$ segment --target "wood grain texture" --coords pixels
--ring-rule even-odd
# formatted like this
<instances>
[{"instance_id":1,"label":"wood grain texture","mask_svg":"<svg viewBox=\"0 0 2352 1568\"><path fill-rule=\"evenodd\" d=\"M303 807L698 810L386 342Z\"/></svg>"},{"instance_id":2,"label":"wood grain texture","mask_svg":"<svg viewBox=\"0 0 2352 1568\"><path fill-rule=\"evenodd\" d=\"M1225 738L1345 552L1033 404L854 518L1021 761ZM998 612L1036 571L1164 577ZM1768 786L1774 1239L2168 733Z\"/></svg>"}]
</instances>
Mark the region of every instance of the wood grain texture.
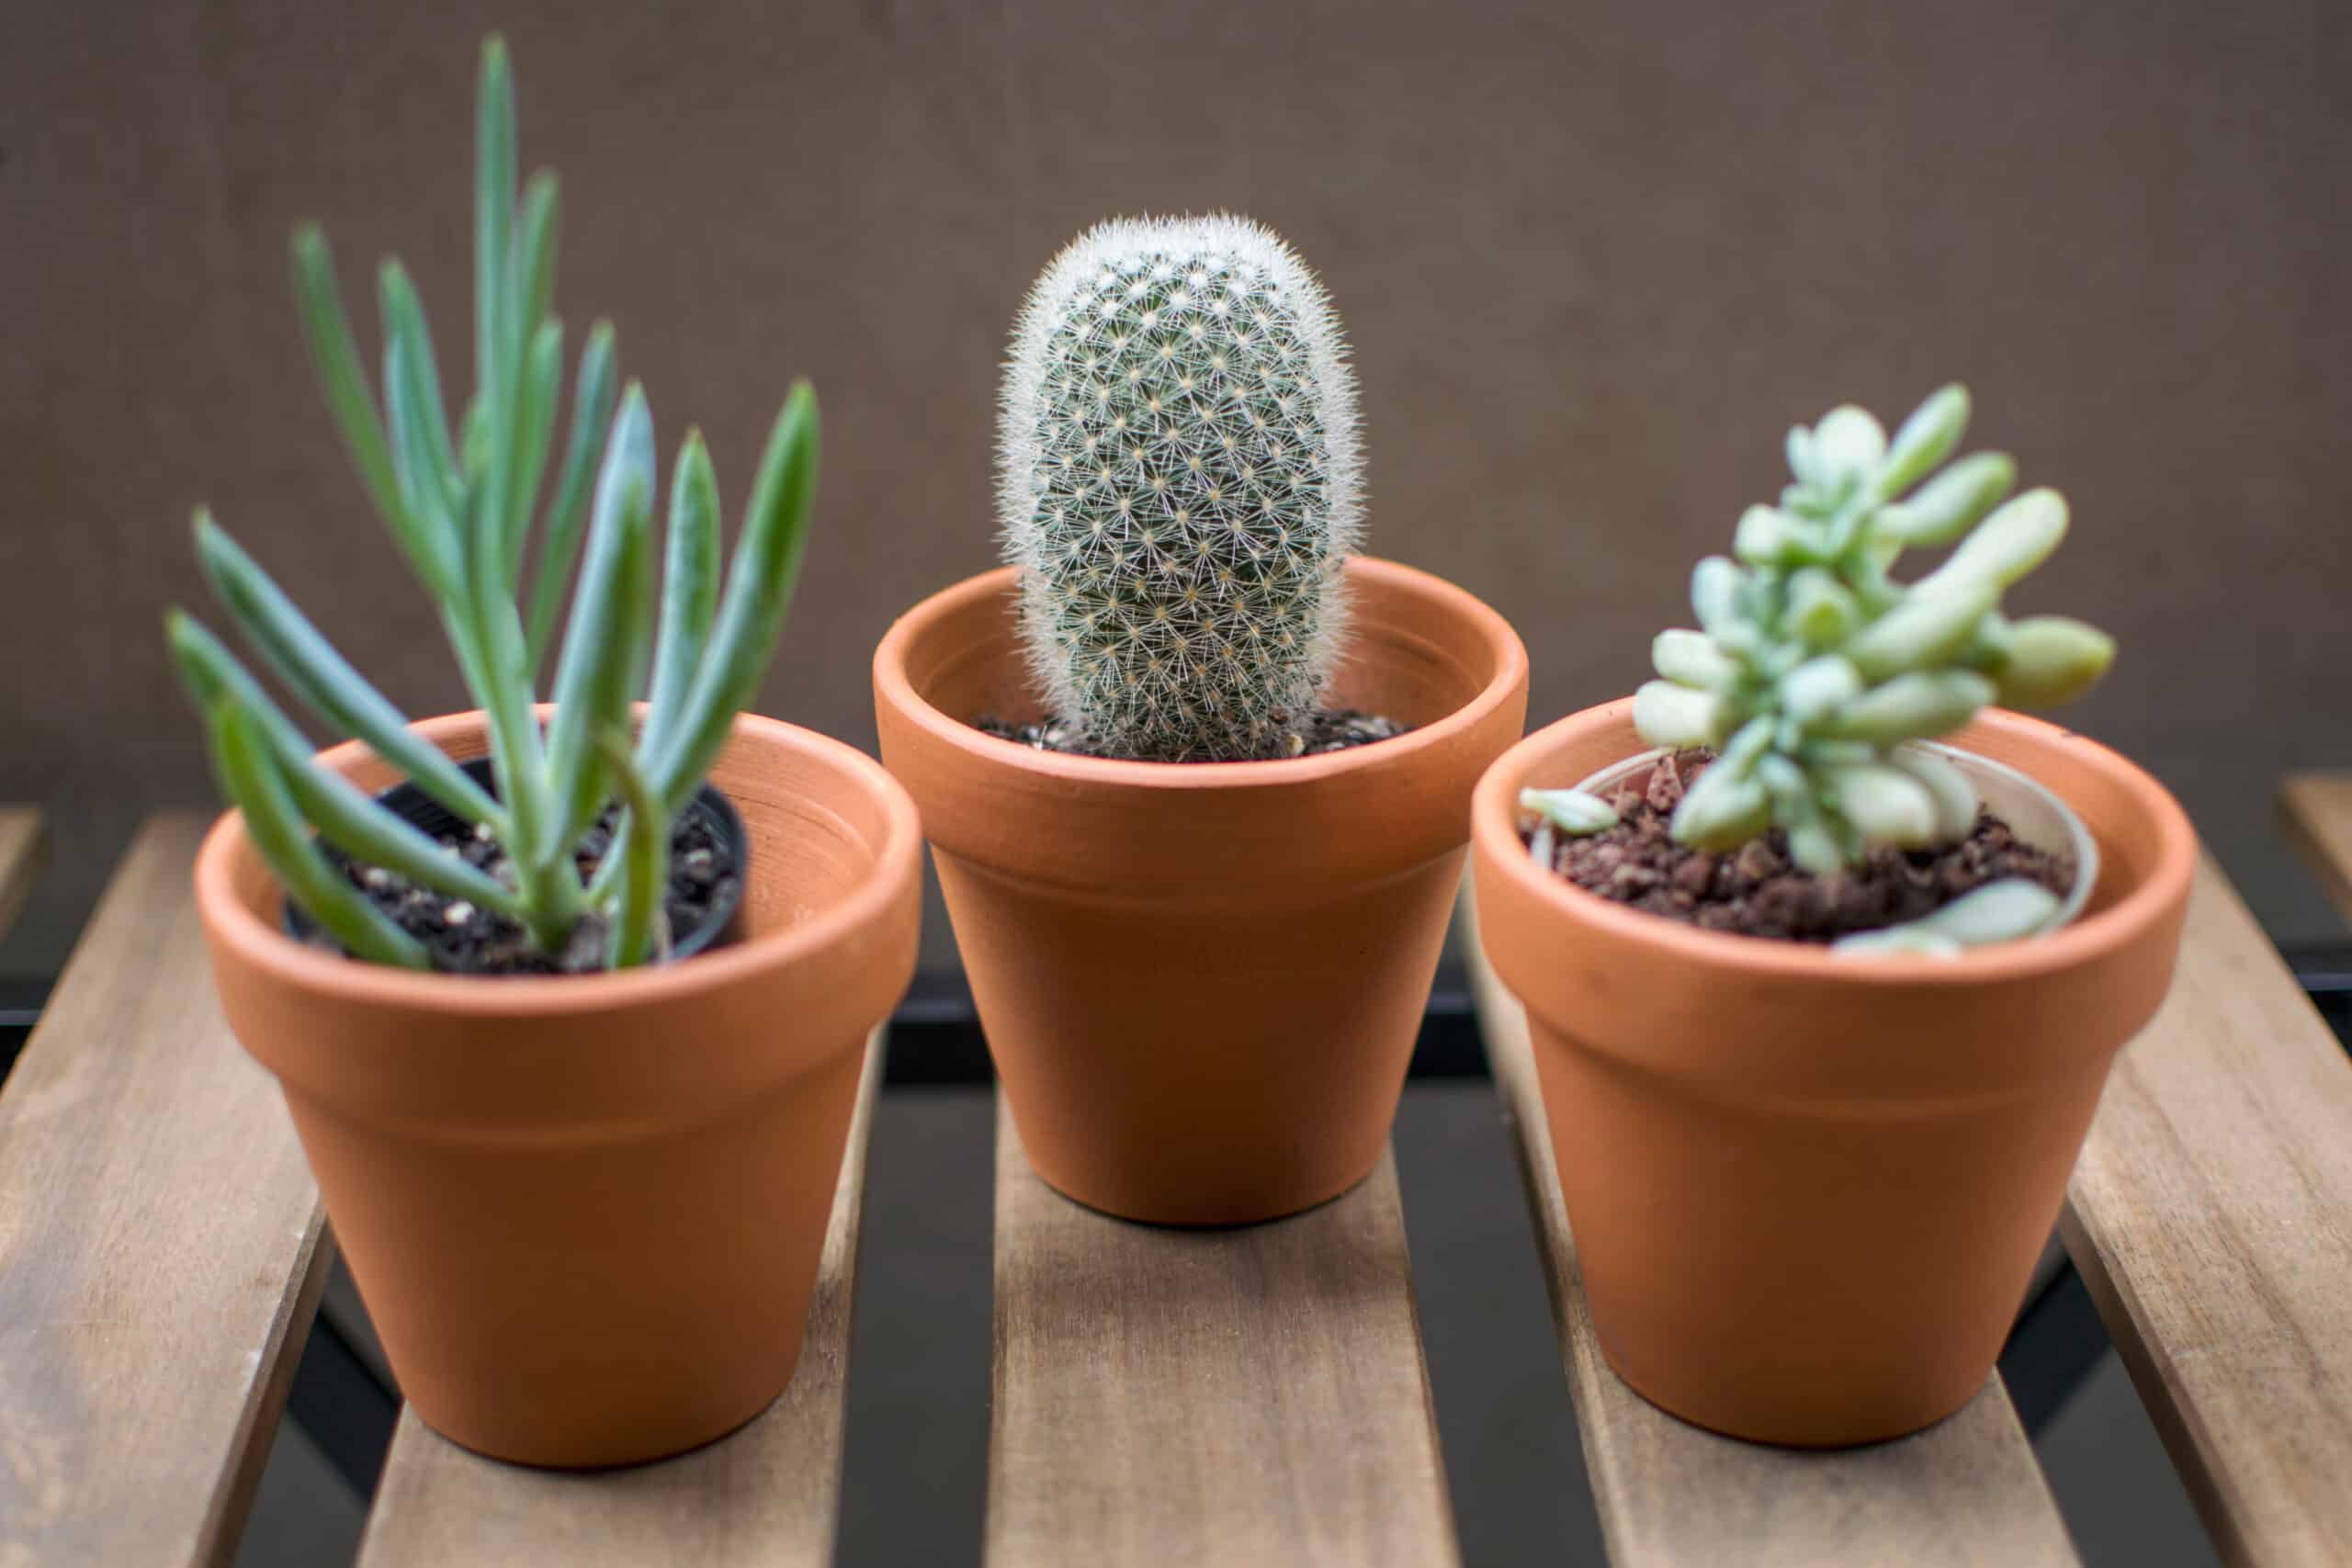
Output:
<instances>
[{"instance_id":1,"label":"wood grain texture","mask_svg":"<svg viewBox=\"0 0 2352 1568\"><path fill-rule=\"evenodd\" d=\"M537 1472L483 1458L445 1440L403 1409L358 1559L361 1568L496 1562L503 1568L593 1568L601 1563L679 1568L755 1563L764 1568L831 1563L836 1533L849 1351L865 1158L885 1052L882 1031L871 1037L800 1358L791 1385L762 1416L727 1438L673 1460L648 1466L594 1472Z\"/></svg>"},{"instance_id":2,"label":"wood grain texture","mask_svg":"<svg viewBox=\"0 0 2352 1568\"><path fill-rule=\"evenodd\" d=\"M1461 908L1482 1034L1521 1157L1591 1483L1611 1562L1619 1568L1736 1562L1751 1565L1905 1564L2009 1568L2079 1562L2021 1426L1996 1376L1962 1411L1924 1433L1865 1449L1827 1452L1777 1449L1720 1437L1669 1416L1641 1399L1604 1364L1589 1314L1558 1182L1523 1010L1494 976L1477 942L1470 898Z\"/></svg>"},{"instance_id":3,"label":"wood grain texture","mask_svg":"<svg viewBox=\"0 0 2352 1568\"><path fill-rule=\"evenodd\" d=\"M179 815L153 820L134 840L0 1098L0 1565L188 1564L223 1562L231 1554L332 1254L314 1189L274 1081L234 1043L215 1004L189 874L204 819Z\"/></svg>"},{"instance_id":4,"label":"wood grain texture","mask_svg":"<svg viewBox=\"0 0 2352 1568\"><path fill-rule=\"evenodd\" d=\"M43 841L40 812L30 807L0 808L0 936L5 936L21 911L39 866Z\"/></svg>"},{"instance_id":5,"label":"wood grain texture","mask_svg":"<svg viewBox=\"0 0 2352 1568\"><path fill-rule=\"evenodd\" d=\"M2347 920L2352 920L2352 773L2303 773L2289 774L2281 783L2281 807L2290 839L2321 881L2332 901Z\"/></svg>"},{"instance_id":6,"label":"wood grain texture","mask_svg":"<svg viewBox=\"0 0 2352 1568\"><path fill-rule=\"evenodd\" d=\"M2352 1562L2352 1065L2219 868L2209 858L2197 874L2177 979L2164 1010L2119 1061L2072 1183L2064 1227L2069 1247L2224 1559L2239 1563L2336 1565Z\"/></svg>"},{"instance_id":7,"label":"wood grain texture","mask_svg":"<svg viewBox=\"0 0 2352 1568\"><path fill-rule=\"evenodd\" d=\"M1350 1193L1306 1213L1257 1226L1210 1231L1148 1226L1105 1217L1053 1192L1034 1174L1001 1101L998 1122L994 1384L985 1561L993 1567L1250 1564L1442 1565L1459 1562L1419 1339L1393 1154Z\"/></svg>"}]
</instances>

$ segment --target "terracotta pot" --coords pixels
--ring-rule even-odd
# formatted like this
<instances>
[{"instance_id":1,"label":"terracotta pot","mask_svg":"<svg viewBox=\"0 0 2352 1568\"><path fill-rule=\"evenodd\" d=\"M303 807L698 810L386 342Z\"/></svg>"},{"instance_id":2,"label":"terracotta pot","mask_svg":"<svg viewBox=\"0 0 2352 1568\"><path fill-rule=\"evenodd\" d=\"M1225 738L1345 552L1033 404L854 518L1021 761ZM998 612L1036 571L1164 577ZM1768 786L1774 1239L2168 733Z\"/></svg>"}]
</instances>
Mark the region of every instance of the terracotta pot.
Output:
<instances>
[{"instance_id":1,"label":"terracotta pot","mask_svg":"<svg viewBox=\"0 0 2352 1568\"><path fill-rule=\"evenodd\" d=\"M1169 1224L1237 1224L1269 1219L1329 1201L1367 1175L1385 1146L1460 874L1476 776L1521 733L1525 702L1526 655L1508 623L1467 593L1414 569L1357 558L1346 566L1353 597L1349 649L1332 699L1411 724L1406 736L1342 752L1270 761L1176 764L1111 761L1046 752L982 734L968 722L984 712L1025 720L1038 713L1018 634L1016 573L1009 568L969 580L921 603L893 626L876 651L874 676L883 758L920 804L967 971L1016 1126L1036 1173L1065 1194L1115 1215Z\"/></svg>"},{"instance_id":2,"label":"terracotta pot","mask_svg":"<svg viewBox=\"0 0 2352 1568\"><path fill-rule=\"evenodd\" d=\"M2169 985L2198 847L2189 823L2164 787L2121 757L2062 728L1992 711L1952 739L2056 791L2097 840L2100 870L2084 917L2056 932L1945 960L1919 957L1837 958L1822 948L1706 931L1600 899L1532 863L1515 831L1519 790L1569 784L1641 750L1627 699L1581 713L1529 736L1486 774L1474 803L1476 877L1482 939L1498 976L1526 1004L1560 1180L1596 1328L1610 1365L1646 1399L1690 1421L1746 1438L1831 1447L1889 1438L1933 1424L1973 1397L1991 1370L2052 1224L2115 1053L2154 1015Z\"/></svg>"},{"instance_id":3,"label":"terracotta pot","mask_svg":"<svg viewBox=\"0 0 2352 1568\"><path fill-rule=\"evenodd\" d=\"M752 844L741 942L678 963L609 975L505 978L422 975L362 964L300 945L277 929L281 897L232 812L210 831L197 862L196 889L224 1013L242 1043L277 1077L334 1229L404 1393L428 1425L469 1449L528 1464L591 1467L651 1460L714 1439L756 1416L791 1379L869 1032L895 1005L913 970L919 916L919 822L906 794L874 762L843 744L768 719L743 716L709 778L740 808ZM485 750L480 714L421 722L417 731L460 760ZM394 776L361 745L328 750L321 761L369 789Z\"/></svg>"}]
</instances>

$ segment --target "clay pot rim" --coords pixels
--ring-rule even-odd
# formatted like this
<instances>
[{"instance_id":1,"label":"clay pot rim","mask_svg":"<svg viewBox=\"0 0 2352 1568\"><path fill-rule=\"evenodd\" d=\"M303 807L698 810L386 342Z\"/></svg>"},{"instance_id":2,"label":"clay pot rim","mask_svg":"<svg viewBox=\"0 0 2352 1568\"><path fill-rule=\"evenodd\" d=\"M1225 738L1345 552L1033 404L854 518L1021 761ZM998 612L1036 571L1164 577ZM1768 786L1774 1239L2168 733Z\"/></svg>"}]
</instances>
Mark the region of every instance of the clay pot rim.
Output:
<instances>
[{"instance_id":1,"label":"clay pot rim","mask_svg":"<svg viewBox=\"0 0 2352 1568\"><path fill-rule=\"evenodd\" d=\"M1611 940L1661 946L1683 962L1736 976L1892 990L1959 985L2001 985L2066 971L2136 943L2185 900L2199 853L2194 829L2165 786L2120 754L2063 727L2004 709L1984 708L1967 728L1998 734L2030 747L2066 746L2074 761L2098 772L2154 824L2159 851L2153 871L2114 905L2038 937L1968 951L1956 959L1915 955L1874 955L1867 960L1835 957L1826 946L1713 931L1611 902L1533 864L1518 840L1516 801L1522 781L1536 761L1558 749L1568 734L1626 721L1634 700L1629 696L1573 714L1524 737L1486 773L1473 796L1473 839L1481 875L1499 875L1516 883L1566 923ZM1997 760L2030 778L2034 771L2013 757Z\"/></svg>"},{"instance_id":2,"label":"clay pot rim","mask_svg":"<svg viewBox=\"0 0 2352 1568\"><path fill-rule=\"evenodd\" d=\"M733 720L735 732L756 732L771 742L812 754L853 776L881 807L886 826L870 870L848 896L776 931L698 953L685 961L591 975L494 976L411 971L354 960L301 944L254 914L235 892L233 868L251 850L239 811L226 811L214 822L198 849L194 875L197 901L218 942L277 985L335 998L340 1003L457 1017L542 1017L598 1013L626 1007L656 1006L791 964L885 919L900 888L920 875L921 824L912 799L877 761L842 741L775 719L743 712ZM446 751L448 739L484 728L481 709L413 721L410 730ZM372 748L354 739L318 753L321 764L340 772L377 760Z\"/></svg>"},{"instance_id":3,"label":"clay pot rim","mask_svg":"<svg viewBox=\"0 0 2352 1568\"><path fill-rule=\"evenodd\" d=\"M1343 568L1351 582L1376 582L1442 604L1448 612L1478 630L1494 658L1495 671L1475 697L1439 719L1373 744L1297 758L1238 761L1170 762L1101 758L1050 751L986 734L961 717L945 714L916 690L907 672L908 651L938 624L979 602L1015 591L1021 568L1010 564L966 579L921 600L898 618L876 648L873 669L877 695L939 743L984 768L1012 768L1075 784L1148 791L1276 789L1307 784L1439 747L1471 730L1508 700L1527 678L1528 660L1523 645L1509 621L1469 592L1427 571L1386 559L1359 555L1348 557Z\"/></svg>"}]
</instances>

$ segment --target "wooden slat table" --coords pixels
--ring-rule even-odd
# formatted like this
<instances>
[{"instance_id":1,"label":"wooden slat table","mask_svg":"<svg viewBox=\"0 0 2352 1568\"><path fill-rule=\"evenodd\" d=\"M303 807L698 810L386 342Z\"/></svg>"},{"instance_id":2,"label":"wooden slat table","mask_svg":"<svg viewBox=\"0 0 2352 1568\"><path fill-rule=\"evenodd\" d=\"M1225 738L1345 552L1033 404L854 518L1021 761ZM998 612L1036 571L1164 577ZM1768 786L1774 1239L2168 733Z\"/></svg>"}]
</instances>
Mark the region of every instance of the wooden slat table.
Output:
<instances>
[{"instance_id":1,"label":"wooden slat table","mask_svg":"<svg viewBox=\"0 0 2352 1568\"><path fill-rule=\"evenodd\" d=\"M225 1562L326 1273L332 1244L274 1086L229 1040L213 1002L187 879L199 822L165 817L136 839L0 1100L0 1567ZM994 1565L1244 1562L1454 1564L1460 1557L1434 1426L1394 1161L1333 1204L1265 1227L1207 1233L1125 1225L1063 1201L1038 1182L1000 1111L996 1207L996 1344L985 1560ZM2070 1193L2065 1235L2214 1535L2233 1562L2352 1562L2352 1069L2216 868L2200 871L2178 986L2116 1074ZM1617 1563L2065 1563L2075 1552L1998 1382L1951 1421L1905 1441L1836 1455L1772 1450L1709 1436L1654 1411L1607 1373L1593 1345L1518 1008L1480 964L1474 976L1498 1088L1517 1137L1610 1555ZM741 1434L668 1464L591 1475L532 1472L469 1456L403 1416L360 1551L365 1568L417 1563L822 1563L832 1560L864 1164L882 1054L870 1052L800 1372L783 1400Z\"/></svg>"},{"instance_id":2,"label":"wooden slat table","mask_svg":"<svg viewBox=\"0 0 2352 1568\"><path fill-rule=\"evenodd\" d=\"M1393 1154L1353 1190L1309 1213L1245 1229L1205 1231L1134 1225L1091 1212L1050 1191L1030 1168L1008 1111L998 1119L994 1392L985 1562L1022 1567L1241 1562L1440 1565L1458 1562L1415 1313Z\"/></svg>"},{"instance_id":3,"label":"wooden slat table","mask_svg":"<svg viewBox=\"0 0 2352 1568\"><path fill-rule=\"evenodd\" d=\"M2197 873L2177 977L2163 1010L2116 1066L2070 1188L2063 1234L2128 1369L2226 1561L2335 1567L2352 1562L2352 1065L2219 869L2208 859Z\"/></svg>"},{"instance_id":4,"label":"wooden slat table","mask_svg":"<svg viewBox=\"0 0 2352 1568\"><path fill-rule=\"evenodd\" d=\"M241 1525L332 1255L315 1191L273 1080L234 1044L217 1010L188 882L203 819L181 815L151 822L133 841L0 1096L0 1563L180 1564L223 1561Z\"/></svg>"}]
</instances>

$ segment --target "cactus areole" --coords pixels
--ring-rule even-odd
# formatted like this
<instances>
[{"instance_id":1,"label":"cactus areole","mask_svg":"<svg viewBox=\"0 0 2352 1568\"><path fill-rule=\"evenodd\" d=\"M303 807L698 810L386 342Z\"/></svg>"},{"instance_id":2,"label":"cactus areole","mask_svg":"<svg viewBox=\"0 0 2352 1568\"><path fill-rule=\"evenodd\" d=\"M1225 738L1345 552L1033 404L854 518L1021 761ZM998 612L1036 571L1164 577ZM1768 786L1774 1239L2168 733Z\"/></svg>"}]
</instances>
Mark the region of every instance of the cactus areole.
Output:
<instances>
[{"instance_id":1,"label":"cactus areole","mask_svg":"<svg viewBox=\"0 0 2352 1568\"><path fill-rule=\"evenodd\" d=\"M1272 231L1238 216L1107 220L1081 235L1054 259L1034 287L1016 321L1001 410L999 513L1007 558L1023 569L1023 629L1034 673L1048 705L1102 756L1167 761L1252 760L1293 755L1324 686L1346 625L1340 564L1355 543L1363 503L1355 392L1339 322L1314 272Z\"/></svg>"}]
</instances>

